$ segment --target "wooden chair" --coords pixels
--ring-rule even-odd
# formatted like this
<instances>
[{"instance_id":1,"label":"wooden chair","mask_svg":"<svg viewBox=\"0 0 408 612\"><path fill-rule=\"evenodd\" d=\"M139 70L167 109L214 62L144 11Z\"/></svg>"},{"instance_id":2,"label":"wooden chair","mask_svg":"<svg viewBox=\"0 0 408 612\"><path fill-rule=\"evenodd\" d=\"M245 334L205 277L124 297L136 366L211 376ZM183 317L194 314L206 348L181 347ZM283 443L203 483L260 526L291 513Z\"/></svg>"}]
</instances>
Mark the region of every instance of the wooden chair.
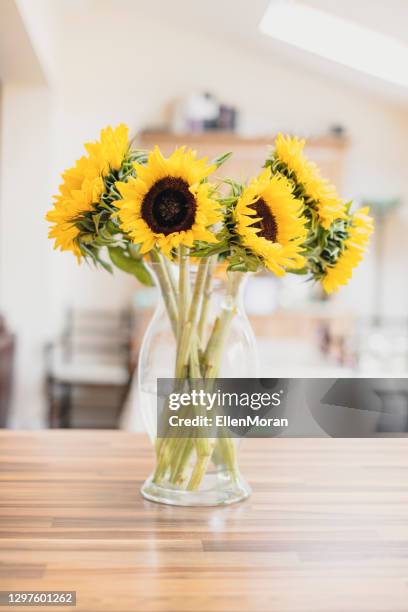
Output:
<instances>
[{"instance_id":1,"label":"wooden chair","mask_svg":"<svg viewBox=\"0 0 408 612\"><path fill-rule=\"evenodd\" d=\"M130 384L132 370L131 355L131 340L132 318L129 312L125 311L116 312L99 310L69 310L64 331L60 339L46 347L47 393L49 405L49 427L75 427L75 413L82 427L117 427ZM105 412L105 420L101 419L101 412ZM106 411L109 417L106 421Z\"/></svg>"},{"instance_id":2,"label":"wooden chair","mask_svg":"<svg viewBox=\"0 0 408 612\"><path fill-rule=\"evenodd\" d=\"M0 427L6 427L10 408L13 372L13 366L15 343L14 338L6 329L4 320L0 315Z\"/></svg>"}]
</instances>

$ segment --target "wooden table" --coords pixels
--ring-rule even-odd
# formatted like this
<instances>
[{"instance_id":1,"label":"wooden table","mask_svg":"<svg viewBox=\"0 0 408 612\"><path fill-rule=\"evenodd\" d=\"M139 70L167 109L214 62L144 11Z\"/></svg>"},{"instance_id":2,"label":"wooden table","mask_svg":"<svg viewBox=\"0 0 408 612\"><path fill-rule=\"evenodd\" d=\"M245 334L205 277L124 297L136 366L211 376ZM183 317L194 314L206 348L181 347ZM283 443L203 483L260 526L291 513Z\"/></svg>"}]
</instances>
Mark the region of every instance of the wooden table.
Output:
<instances>
[{"instance_id":1,"label":"wooden table","mask_svg":"<svg viewBox=\"0 0 408 612\"><path fill-rule=\"evenodd\" d=\"M55 431L34 433L0 432L0 590L77 590L77 610L194 612L223 611L330 612L407 612L408 604L408 440L271 439L246 441L242 453L242 468L253 486L253 495L247 502L233 506L206 509L166 507L143 501L138 490L152 466L152 452L145 437L122 432Z\"/></svg>"}]
</instances>

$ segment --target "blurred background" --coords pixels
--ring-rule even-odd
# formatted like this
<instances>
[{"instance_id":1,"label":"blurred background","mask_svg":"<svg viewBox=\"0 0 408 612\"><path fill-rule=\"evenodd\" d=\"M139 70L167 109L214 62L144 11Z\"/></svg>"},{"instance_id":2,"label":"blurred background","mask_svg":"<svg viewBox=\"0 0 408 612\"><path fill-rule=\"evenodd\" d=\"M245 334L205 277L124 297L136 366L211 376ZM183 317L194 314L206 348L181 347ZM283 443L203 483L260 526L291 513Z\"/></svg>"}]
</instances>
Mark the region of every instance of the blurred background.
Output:
<instances>
[{"instance_id":1,"label":"blurred background","mask_svg":"<svg viewBox=\"0 0 408 612\"><path fill-rule=\"evenodd\" d=\"M376 218L376 233L368 256L340 295L325 299L319 289L297 277L276 280L271 275L252 278L245 303L259 342L263 376L408 376L408 177L408 82L406 77L408 4L405 0L313 0L294 3L285 17L266 0L207 0L201 3L182 0L0 0L0 426L33 429L47 427L120 427L137 430L139 424L133 378L141 337L155 305L155 291L139 286L135 280L117 271L112 275L77 263L71 254L53 253L44 217L59 183L59 174L82 154L83 142L96 139L102 126L126 122L141 148L157 144L167 153L183 142L211 157L226 151L235 152L224 171L239 180L258 171L272 139L280 130L308 138L307 153L337 185L343 197L371 206ZM340 37L344 24L371 29L369 40L379 58L374 71L358 62L364 54L368 63L375 58L358 29L359 46L346 33L337 51L348 48L350 58L336 58L333 44L330 54L305 42L304 33L333 42ZM314 23L296 13L301 8L323 10L325 20Z\"/></svg>"}]
</instances>

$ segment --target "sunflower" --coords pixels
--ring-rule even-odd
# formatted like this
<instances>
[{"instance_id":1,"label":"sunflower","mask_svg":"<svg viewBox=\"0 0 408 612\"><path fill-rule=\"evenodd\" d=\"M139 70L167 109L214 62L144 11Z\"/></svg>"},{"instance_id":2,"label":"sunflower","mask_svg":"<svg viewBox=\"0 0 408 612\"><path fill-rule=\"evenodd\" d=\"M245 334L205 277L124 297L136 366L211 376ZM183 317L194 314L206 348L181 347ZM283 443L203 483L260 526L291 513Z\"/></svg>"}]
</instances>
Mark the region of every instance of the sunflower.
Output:
<instances>
[{"instance_id":1,"label":"sunflower","mask_svg":"<svg viewBox=\"0 0 408 612\"><path fill-rule=\"evenodd\" d=\"M103 178L97 177L96 179L83 181L81 189L74 189L67 195L61 195L55 196L55 201L53 209L47 213L46 219L52 224L52 226L47 237L55 239L54 248L63 251L72 251L80 262L81 257L81 252L77 240L81 232L76 225L76 221L86 212L91 211L95 208L95 202L99 201L100 197L104 190Z\"/></svg>"},{"instance_id":2,"label":"sunflower","mask_svg":"<svg viewBox=\"0 0 408 612\"><path fill-rule=\"evenodd\" d=\"M77 221L86 213L95 209L99 203L101 196L105 190L104 177L113 170L118 170L125 159L129 148L128 139L128 128L122 123L117 128L107 127L101 131L100 140L92 143L88 143L84 146L88 154L76 161L75 165L64 172L62 176L63 181L59 188L59 193L54 198L54 208L47 213L46 218L52 225L49 234L49 238L55 238L55 248L59 248L63 251L68 250L74 253L79 261L81 257L81 252L77 242L80 232L76 225Z\"/></svg>"},{"instance_id":3,"label":"sunflower","mask_svg":"<svg viewBox=\"0 0 408 612\"><path fill-rule=\"evenodd\" d=\"M294 177L300 192L307 204L317 211L320 223L327 230L335 219L346 219L346 208L344 203L339 196L334 186L327 180L321 176L320 171L316 164L308 160L303 151L305 144L305 140L300 140L296 137L284 136L279 133L275 143L275 159L283 165L282 171L291 179Z\"/></svg>"},{"instance_id":4,"label":"sunflower","mask_svg":"<svg viewBox=\"0 0 408 612\"><path fill-rule=\"evenodd\" d=\"M252 179L248 186L244 189L237 202L234 215L236 223L235 230L244 246L253 253L262 259L266 267L279 276L285 275L286 269L298 269L304 266L305 261L302 255L302 245L307 235L306 224L307 220L302 214L302 203L293 196L293 187L288 179L280 175L271 176L270 170L266 169L258 178Z\"/></svg>"},{"instance_id":5,"label":"sunflower","mask_svg":"<svg viewBox=\"0 0 408 612\"><path fill-rule=\"evenodd\" d=\"M372 217L368 216L369 208L365 207L357 211L352 217L348 232L348 236L344 243L344 247L336 263L332 266L327 267L325 274L322 280L323 287L328 294L337 291L341 285L346 285L352 276L353 270L361 260L364 253L367 249L369 237L373 231L373 222Z\"/></svg>"},{"instance_id":6,"label":"sunflower","mask_svg":"<svg viewBox=\"0 0 408 612\"><path fill-rule=\"evenodd\" d=\"M85 148L89 155L89 163L93 164L98 173L104 176L112 170L119 170L129 149L129 141L128 128L125 124L121 124L114 129L110 125L101 131L100 140L95 142L85 144Z\"/></svg>"},{"instance_id":7,"label":"sunflower","mask_svg":"<svg viewBox=\"0 0 408 612\"><path fill-rule=\"evenodd\" d=\"M193 247L195 241L216 242L215 236L208 228L220 220L219 204L212 196L212 188L209 183L204 181L216 167L207 165L206 158L197 160L195 152L181 147L174 151L168 158L163 157L157 145L150 154L146 165L134 163L137 178L130 177L127 183L117 181L116 186L123 199L116 202L119 209L119 217L122 229L129 234L134 243L140 244L140 251L143 255L158 246L168 257L172 249L181 245Z\"/></svg>"}]
</instances>

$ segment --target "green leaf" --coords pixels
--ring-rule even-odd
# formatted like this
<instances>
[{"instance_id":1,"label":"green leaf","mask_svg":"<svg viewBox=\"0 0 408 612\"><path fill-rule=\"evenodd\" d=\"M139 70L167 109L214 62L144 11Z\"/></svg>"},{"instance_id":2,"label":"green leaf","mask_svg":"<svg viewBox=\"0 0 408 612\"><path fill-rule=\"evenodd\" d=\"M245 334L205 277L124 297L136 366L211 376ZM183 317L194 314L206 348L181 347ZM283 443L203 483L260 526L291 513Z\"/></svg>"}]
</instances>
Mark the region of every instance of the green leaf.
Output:
<instances>
[{"instance_id":1,"label":"green leaf","mask_svg":"<svg viewBox=\"0 0 408 612\"><path fill-rule=\"evenodd\" d=\"M153 286L154 284L153 280L142 259L134 259L123 249L119 247L110 247L108 248L110 259L114 265L121 270L134 276L144 285L149 286Z\"/></svg>"},{"instance_id":2,"label":"green leaf","mask_svg":"<svg viewBox=\"0 0 408 612\"><path fill-rule=\"evenodd\" d=\"M211 165L216 165L217 169L218 168L222 165L232 156L232 152L227 152L215 158L211 161Z\"/></svg>"},{"instance_id":3,"label":"green leaf","mask_svg":"<svg viewBox=\"0 0 408 612\"><path fill-rule=\"evenodd\" d=\"M109 263L105 261L101 258L100 259L99 254L96 259L97 259L97 261L105 270L111 274L113 273L113 271L112 267Z\"/></svg>"},{"instance_id":4,"label":"green leaf","mask_svg":"<svg viewBox=\"0 0 408 612\"><path fill-rule=\"evenodd\" d=\"M92 244L92 243L94 240L94 235L90 233L83 233L80 235L80 239L81 243L86 244Z\"/></svg>"},{"instance_id":5,"label":"green leaf","mask_svg":"<svg viewBox=\"0 0 408 612\"><path fill-rule=\"evenodd\" d=\"M246 264L242 262L234 264L231 263L228 268L229 271L237 271L246 272L248 269Z\"/></svg>"},{"instance_id":6,"label":"green leaf","mask_svg":"<svg viewBox=\"0 0 408 612\"><path fill-rule=\"evenodd\" d=\"M297 275L304 275L308 274L308 269L305 267L301 269L289 269L287 270L288 272L289 273Z\"/></svg>"},{"instance_id":7,"label":"green leaf","mask_svg":"<svg viewBox=\"0 0 408 612\"><path fill-rule=\"evenodd\" d=\"M244 185L228 177L224 178L222 182L225 184L229 185L231 189L231 195L236 198L240 196L244 188Z\"/></svg>"},{"instance_id":8,"label":"green leaf","mask_svg":"<svg viewBox=\"0 0 408 612\"><path fill-rule=\"evenodd\" d=\"M112 266L108 263L103 260L100 255L100 250L92 244L88 245L82 242L76 241L79 247L82 254L89 263L90 259L96 268L99 265L103 267L107 272L112 273L113 271Z\"/></svg>"}]
</instances>

